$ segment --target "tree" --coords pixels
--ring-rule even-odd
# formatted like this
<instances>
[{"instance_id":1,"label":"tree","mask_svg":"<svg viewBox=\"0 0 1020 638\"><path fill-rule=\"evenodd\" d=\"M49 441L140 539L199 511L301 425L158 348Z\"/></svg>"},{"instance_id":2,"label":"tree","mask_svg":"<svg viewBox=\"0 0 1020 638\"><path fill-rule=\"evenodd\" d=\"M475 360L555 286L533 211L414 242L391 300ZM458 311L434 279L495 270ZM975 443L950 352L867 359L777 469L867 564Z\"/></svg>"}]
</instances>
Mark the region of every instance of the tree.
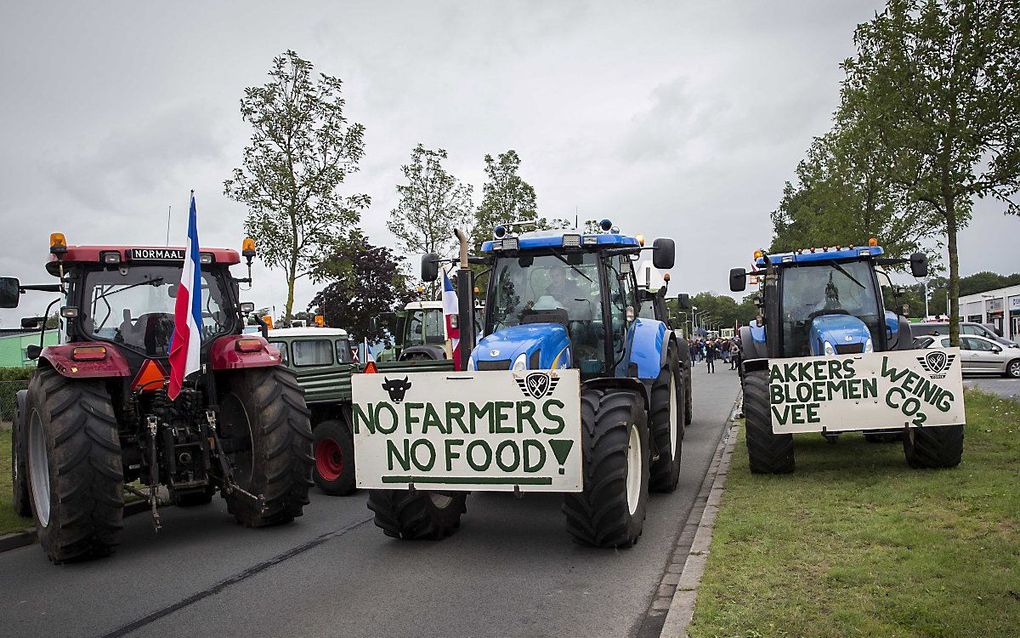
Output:
<instances>
[{"instance_id":1,"label":"tree","mask_svg":"<svg viewBox=\"0 0 1020 638\"><path fill-rule=\"evenodd\" d=\"M472 214L472 186L461 182L443 167L442 162L448 158L445 149L428 149L419 143L412 151L410 163L401 167L407 184L398 184L396 188L400 198L397 207L391 211L387 227L397 237L407 254L420 255L429 253L448 254L456 244L454 229L460 228L468 232Z\"/></svg>"},{"instance_id":2,"label":"tree","mask_svg":"<svg viewBox=\"0 0 1020 638\"><path fill-rule=\"evenodd\" d=\"M775 234L770 249L775 252L818 246L863 244L870 237L877 237L888 254L901 258L920 249L922 239L930 233L929 210L923 203L907 201L888 177L887 156L878 142L875 131L862 122L844 114L837 114L837 121L830 132L814 140L805 159L796 166L797 187L787 182L780 205L772 214Z\"/></svg>"},{"instance_id":3,"label":"tree","mask_svg":"<svg viewBox=\"0 0 1020 638\"><path fill-rule=\"evenodd\" d=\"M262 86L246 88L241 103L241 116L252 128L251 144L244 149L242 163L224 183L225 195L249 207L244 230L257 242L262 259L268 267L285 269L288 292L283 318L289 322L293 309L295 280L309 274L329 247L359 221L361 212L371 201L365 194L340 195L339 188L348 175L358 170L358 163L364 153L364 126L348 122L344 114L345 101L341 96L341 80L321 73L317 80L312 77L313 65L290 50L274 59L269 73L270 81Z\"/></svg>"},{"instance_id":4,"label":"tree","mask_svg":"<svg viewBox=\"0 0 1020 638\"><path fill-rule=\"evenodd\" d=\"M381 326L372 326L372 319L407 303L413 295L407 289L407 281L401 270L403 259L389 248L373 246L357 231L349 241L336 245L313 272L313 280L327 284L315 295L308 308L315 308L317 313L324 315L326 325L344 328L358 337L373 341L386 336Z\"/></svg>"},{"instance_id":5,"label":"tree","mask_svg":"<svg viewBox=\"0 0 1020 638\"><path fill-rule=\"evenodd\" d=\"M480 250L482 242L497 225L506 225L512 222L532 222L536 228L543 228L548 226L547 220L538 217L536 196L534 188L519 176L520 159L515 150L511 149L495 158L488 154L484 156L486 180L482 187L483 199L474 215L475 245L476 252Z\"/></svg>"},{"instance_id":6,"label":"tree","mask_svg":"<svg viewBox=\"0 0 1020 638\"><path fill-rule=\"evenodd\" d=\"M936 211L937 229L946 233L949 266L950 336L952 344L959 344L959 300L960 284L957 234L969 221L974 198L991 197L1005 204L1007 213L1020 214L1017 203L1012 199L1020 189L1020 27L1020 3L1016 0L890 0L885 11L856 29L857 57L844 62L845 73L840 110L872 126L884 151L889 154L889 176L910 202L922 202Z\"/></svg>"}]
</instances>

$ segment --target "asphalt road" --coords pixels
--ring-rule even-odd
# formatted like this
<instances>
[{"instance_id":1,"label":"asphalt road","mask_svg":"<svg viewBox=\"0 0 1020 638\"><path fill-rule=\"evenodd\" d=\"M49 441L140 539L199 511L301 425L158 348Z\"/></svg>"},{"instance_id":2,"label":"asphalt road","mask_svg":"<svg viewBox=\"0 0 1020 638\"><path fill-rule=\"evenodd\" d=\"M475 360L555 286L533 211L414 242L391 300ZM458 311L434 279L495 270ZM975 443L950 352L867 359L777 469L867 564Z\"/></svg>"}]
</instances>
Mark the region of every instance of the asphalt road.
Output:
<instances>
[{"instance_id":1,"label":"asphalt road","mask_svg":"<svg viewBox=\"0 0 1020 638\"><path fill-rule=\"evenodd\" d=\"M975 377L966 377L964 382L965 386L974 388L1006 398L1020 399L1020 379L1016 379L995 377Z\"/></svg>"},{"instance_id":2,"label":"asphalt road","mask_svg":"<svg viewBox=\"0 0 1020 638\"><path fill-rule=\"evenodd\" d=\"M235 526L220 502L195 509L164 508L162 530L154 535L148 515L128 517L119 550L108 559L64 566L51 565L37 545L0 553L0 631L4 636L188 635L331 636L637 636L709 465L738 392L737 374L720 365L716 375L706 375L704 364L698 364L694 376L694 420L685 437L680 488L673 494L652 496L641 541L634 548L620 551L586 548L574 544L565 533L559 495L543 495L471 494L459 533L441 542L404 542L387 538L373 524L362 493L346 498L330 498L313 489L312 502L295 524L255 531Z\"/></svg>"}]
</instances>

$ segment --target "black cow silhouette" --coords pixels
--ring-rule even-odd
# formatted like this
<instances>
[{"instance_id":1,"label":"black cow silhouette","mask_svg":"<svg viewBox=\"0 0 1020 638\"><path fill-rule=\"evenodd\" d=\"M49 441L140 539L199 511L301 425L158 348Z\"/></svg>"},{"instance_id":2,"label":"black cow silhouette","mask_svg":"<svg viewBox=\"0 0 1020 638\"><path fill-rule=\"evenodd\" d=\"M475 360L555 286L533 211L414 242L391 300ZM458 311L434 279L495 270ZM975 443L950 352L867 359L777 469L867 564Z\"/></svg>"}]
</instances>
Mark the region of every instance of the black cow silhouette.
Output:
<instances>
[{"instance_id":1,"label":"black cow silhouette","mask_svg":"<svg viewBox=\"0 0 1020 638\"><path fill-rule=\"evenodd\" d=\"M391 400L395 403L399 403L403 401L406 391L412 386L406 375L403 380L391 380L385 377L382 387L388 394Z\"/></svg>"}]
</instances>

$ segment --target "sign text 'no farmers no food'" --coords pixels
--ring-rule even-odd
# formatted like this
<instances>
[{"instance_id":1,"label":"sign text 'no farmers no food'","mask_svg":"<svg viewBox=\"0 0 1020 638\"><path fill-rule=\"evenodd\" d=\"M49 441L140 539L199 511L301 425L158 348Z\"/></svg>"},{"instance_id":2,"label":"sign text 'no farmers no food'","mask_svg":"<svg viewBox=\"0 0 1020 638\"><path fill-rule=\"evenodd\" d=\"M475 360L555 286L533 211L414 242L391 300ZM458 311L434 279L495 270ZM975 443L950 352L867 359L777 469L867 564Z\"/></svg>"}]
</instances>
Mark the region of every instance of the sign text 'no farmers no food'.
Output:
<instances>
[{"instance_id":1,"label":"sign text 'no farmers no food'","mask_svg":"<svg viewBox=\"0 0 1020 638\"><path fill-rule=\"evenodd\" d=\"M394 489L414 485L415 489L494 491L512 491L517 487L526 491L577 492L582 488L581 467L580 384L578 370L462 373L434 372L387 374L356 374L352 376L353 414L357 484L359 488Z\"/></svg>"},{"instance_id":2,"label":"sign text 'no farmers no food'","mask_svg":"<svg viewBox=\"0 0 1020 638\"><path fill-rule=\"evenodd\" d=\"M957 348L912 350L770 360L769 387L773 431L778 434L809 432L859 430L912 427L928 427L963 424L965 420L960 354Z\"/></svg>"}]
</instances>

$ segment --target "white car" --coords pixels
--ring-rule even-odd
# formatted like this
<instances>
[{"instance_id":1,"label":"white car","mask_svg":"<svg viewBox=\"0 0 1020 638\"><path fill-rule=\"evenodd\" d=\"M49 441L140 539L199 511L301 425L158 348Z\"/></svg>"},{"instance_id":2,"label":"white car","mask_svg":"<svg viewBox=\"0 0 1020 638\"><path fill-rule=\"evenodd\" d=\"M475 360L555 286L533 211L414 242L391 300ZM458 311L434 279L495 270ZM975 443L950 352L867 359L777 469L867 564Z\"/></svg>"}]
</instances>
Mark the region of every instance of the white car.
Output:
<instances>
[{"instance_id":1,"label":"white car","mask_svg":"<svg viewBox=\"0 0 1020 638\"><path fill-rule=\"evenodd\" d=\"M1020 378L1020 347L1008 347L984 337L973 335L961 335L960 340L962 372L966 374L995 374L1015 378ZM936 336L924 336L914 340L914 347L919 348L931 348L950 347L950 341L948 337Z\"/></svg>"}]
</instances>

